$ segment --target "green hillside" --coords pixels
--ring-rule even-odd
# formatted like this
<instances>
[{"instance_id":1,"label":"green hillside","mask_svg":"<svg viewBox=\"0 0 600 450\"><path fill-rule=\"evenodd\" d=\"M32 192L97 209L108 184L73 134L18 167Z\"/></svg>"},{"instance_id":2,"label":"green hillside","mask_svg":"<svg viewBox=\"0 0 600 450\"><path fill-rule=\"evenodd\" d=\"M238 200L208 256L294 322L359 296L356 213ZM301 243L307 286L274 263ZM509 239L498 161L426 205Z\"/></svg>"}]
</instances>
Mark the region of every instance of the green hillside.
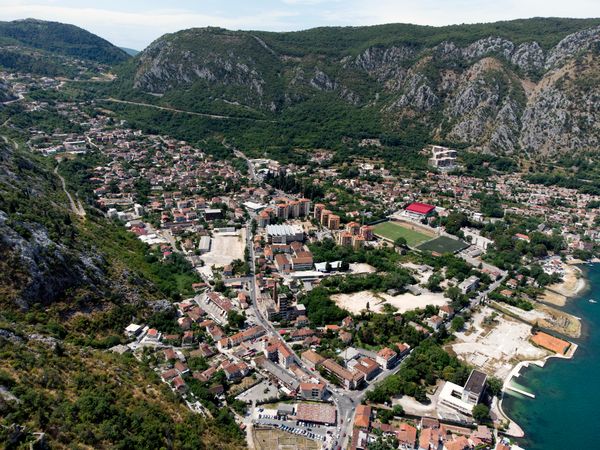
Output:
<instances>
[{"instance_id":1,"label":"green hillside","mask_svg":"<svg viewBox=\"0 0 600 450\"><path fill-rule=\"evenodd\" d=\"M113 64L122 62L129 58L125 52L107 41L87 31L75 26L56 22L50 22L32 19L0 22L0 48L9 45L16 45L47 52L106 64Z\"/></svg>"}]
</instances>

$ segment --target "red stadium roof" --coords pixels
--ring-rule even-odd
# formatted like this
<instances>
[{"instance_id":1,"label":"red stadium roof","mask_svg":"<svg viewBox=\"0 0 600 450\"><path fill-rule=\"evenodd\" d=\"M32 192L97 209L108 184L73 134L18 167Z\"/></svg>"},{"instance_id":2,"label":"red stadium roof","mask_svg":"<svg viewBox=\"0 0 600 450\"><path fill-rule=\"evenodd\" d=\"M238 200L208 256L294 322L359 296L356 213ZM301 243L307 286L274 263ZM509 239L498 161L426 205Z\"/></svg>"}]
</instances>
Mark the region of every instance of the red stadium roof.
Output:
<instances>
[{"instance_id":1,"label":"red stadium roof","mask_svg":"<svg viewBox=\"0 0 600 450\"><path fill-rule=\"evenodd\" d=\"M432 212L435 208L435 206L423 203L418 202L414 202L407 206L406 209L407 211L415 213L420 214L426 215Z\"/></svg>"}]
</instances>

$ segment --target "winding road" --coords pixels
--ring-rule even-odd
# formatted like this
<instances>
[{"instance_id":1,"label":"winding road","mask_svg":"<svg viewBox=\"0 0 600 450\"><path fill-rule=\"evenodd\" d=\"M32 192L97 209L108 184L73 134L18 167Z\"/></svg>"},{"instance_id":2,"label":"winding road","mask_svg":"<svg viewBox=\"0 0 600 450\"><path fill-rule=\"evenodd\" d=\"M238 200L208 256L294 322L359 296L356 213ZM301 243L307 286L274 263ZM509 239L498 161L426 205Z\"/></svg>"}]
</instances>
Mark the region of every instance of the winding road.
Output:
<instances>
[{"instance_id":1,"label":"winding road","mask_svg":"<svg viewBox=\"0 0 600 450\"><path fill-rule=\"evenodd\" d=\"M150 104L146 103L121 100L110 97L101 100L115 103L126 104L151 108L161 110L180 113L203 117L221 120L244 120L256 122L270 122L274 123L277 122L273 120L261 119L239 116L232 116L204 113L182 110L174 108Z\"/></svg>"},{"instance_id":2,"label":"winding road","mask_svg":"<svg viewBox=\"0 0 600 450\"><path fill-rule=\"evenodd\" d=\"M63 177L59 174L58 169L58 165L54 168L54 172L60 180L62 185L62 188L69 200L70 206L72 211L79 216L83 218L86 216L86 212L78 197L76 203L72 196L68 191L66 187L66 183Z\"/></svg>"}]
</instances>

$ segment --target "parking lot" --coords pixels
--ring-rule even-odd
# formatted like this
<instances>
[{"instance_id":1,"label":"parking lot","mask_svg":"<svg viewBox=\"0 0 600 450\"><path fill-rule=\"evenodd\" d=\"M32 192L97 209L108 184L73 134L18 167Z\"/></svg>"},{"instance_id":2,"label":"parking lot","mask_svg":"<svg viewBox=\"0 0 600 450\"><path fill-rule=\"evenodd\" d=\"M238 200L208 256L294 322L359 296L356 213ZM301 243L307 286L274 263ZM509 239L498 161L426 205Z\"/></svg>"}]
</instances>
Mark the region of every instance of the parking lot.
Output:
<instances>
[{"instance_id":1,"label":"parking lot","mask_svg":"<svg viewBox=\"0 0 600 450\"><path fill-rule=\"evenodd\" d=\"M279 394L277 387L273 385L266 380L264 380L256 385L237 396L236 398L242 401L250 403L255 402L263 402L269 400L278 398Z\"/></svg>"},{"instance_id":2,"label":"parking lot","mask_svg":"<svg viewBox=\"0 0 600 450\"><path fill-rule=\"evenodd\" d=\"M253 411L253 422L259 426L270 426L279 429L288 433L299 435L316 441L325 442L331 439L331 435L335 427L326 426L297 421L292 418L285 419L281 418L277 415L277 410L258 407Z\"/></svg>"}]
</instances>

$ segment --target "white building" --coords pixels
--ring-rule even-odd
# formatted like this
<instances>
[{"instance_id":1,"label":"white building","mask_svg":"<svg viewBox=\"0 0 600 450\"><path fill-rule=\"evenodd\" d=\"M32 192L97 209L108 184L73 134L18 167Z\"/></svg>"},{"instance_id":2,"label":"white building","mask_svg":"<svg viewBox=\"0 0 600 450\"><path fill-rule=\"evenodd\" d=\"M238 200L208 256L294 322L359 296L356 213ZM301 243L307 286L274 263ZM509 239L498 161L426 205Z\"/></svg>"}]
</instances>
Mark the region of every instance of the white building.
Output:
<instances>
[{"instance_id":1,"label":"white building","mask_svg":"<svg viewBox=\"0 0 600 450\"><path fill-rule=\"evenodd\" d=\"M477 289L479 285L479 279L478 277L473 275L466 279L458 285L458 287L462 294L467 294Z\"/></svg>"},{"instance_id":2,"label":"white building","mask_svg":"<svg viewBox=\"0 0 600 450\"><path fill-rule=\"evenodd\" d=\"M455 168L456 166L457 151L443 146L431 145L430 148L432 156L429 159L429 165L443 171L449 171Z\"/></svg>"},{"instance_id":3,"label":"white building","mask_svg":"<svg viewBox=\"0 0 600 450\"><path fill-rule=\"evenodd\" d=\"M493 244L493 241L487 238L480 235L478 231L470 229L463 229L464 235L467 241L474 245L478 248L485 251L489 246Z\"/></svg>"},{"instance_id":4,"label":"white building","mask_svg":"<svg viewBox=\"0 0 600 450\"><path fill-rule=\"evenodd\" d=\"M303 231L301 227L297 225L287 225L266 225L266 231L268 240L270 243L283 244L287 244L296 241L302 242L304 239L304 235Z\"/></svg>"}]
</instances>

